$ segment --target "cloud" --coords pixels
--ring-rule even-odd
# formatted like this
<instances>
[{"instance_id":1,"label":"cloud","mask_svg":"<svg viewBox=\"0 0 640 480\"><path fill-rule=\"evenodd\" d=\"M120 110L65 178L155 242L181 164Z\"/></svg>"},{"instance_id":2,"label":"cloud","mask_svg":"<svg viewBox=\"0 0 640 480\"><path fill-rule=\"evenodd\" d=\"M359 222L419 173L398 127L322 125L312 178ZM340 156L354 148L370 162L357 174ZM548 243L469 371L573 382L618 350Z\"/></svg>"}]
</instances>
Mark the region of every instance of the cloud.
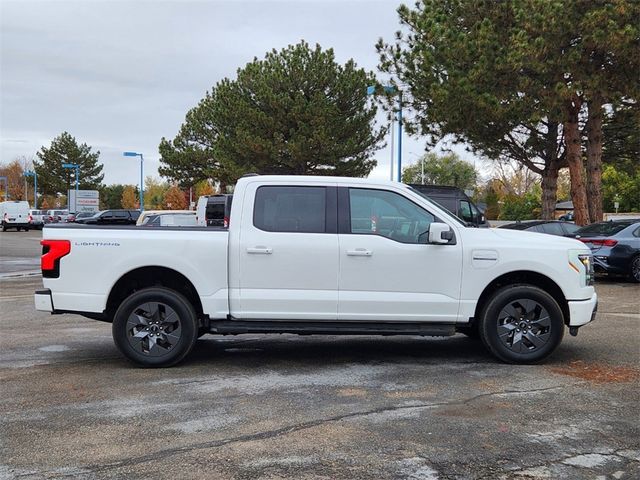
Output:
<instances>
[{"instance_id":1,"label":"cloud","mask_svg":"<svg viewBox=\"0 0 640 480\"><path fill-rule=\"evenodd\" d=\"M64 130L101 151L106 183L136 183L139 175L137 168L120 155L125 149L144 152L148 174L157 175L158 155L157 148L160 137L174 137L186 114L216 82L225 77L234 77L237 69L272 49L280 49L304 39L311 44L319 43L324 48L333 47L339 62L352 58L362 67L375 71L378 60L374 45L379 37L390 38L399 27L396 11L400 1L137 1L4 1L0 3L0 163L21 155L30 156ZM383 150L377 153L381 171L388 167L389 151ZM424 151L423 142L406 139L408 150Z\"/></svg>"}]
</instances>

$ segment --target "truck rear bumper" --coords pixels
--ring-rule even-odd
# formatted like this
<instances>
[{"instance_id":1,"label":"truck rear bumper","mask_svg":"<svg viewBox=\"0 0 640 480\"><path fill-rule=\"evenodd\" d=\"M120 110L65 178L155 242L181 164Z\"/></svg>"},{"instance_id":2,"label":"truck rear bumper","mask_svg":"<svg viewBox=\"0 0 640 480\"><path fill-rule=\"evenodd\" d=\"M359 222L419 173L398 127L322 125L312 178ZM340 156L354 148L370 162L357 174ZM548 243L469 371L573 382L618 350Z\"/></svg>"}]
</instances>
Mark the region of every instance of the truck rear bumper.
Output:
<instances>
[{"instance_id":1,"label":"truck rear bumper","mask_svg":"<svg viewBox=\"0 0 640 480\"><path fill-rule=\"evenodd\" d=\"M596 292L590 299L578 301L568 301L570 316L569 326L575 327L584 325L594 320L596 315L598 301Z\"/></svg>"},{"instance_id":2,"label":"truck rear bumper","mask_svg":"<svg viewBox=\"0 0 640 480\"><path fill-rule=\"evenodd\" d=\"M37 290L34 295L35 307L37 311L53 312L53 304L50 289L45 289L41 290Z\"/></svg>"}]
</instances>

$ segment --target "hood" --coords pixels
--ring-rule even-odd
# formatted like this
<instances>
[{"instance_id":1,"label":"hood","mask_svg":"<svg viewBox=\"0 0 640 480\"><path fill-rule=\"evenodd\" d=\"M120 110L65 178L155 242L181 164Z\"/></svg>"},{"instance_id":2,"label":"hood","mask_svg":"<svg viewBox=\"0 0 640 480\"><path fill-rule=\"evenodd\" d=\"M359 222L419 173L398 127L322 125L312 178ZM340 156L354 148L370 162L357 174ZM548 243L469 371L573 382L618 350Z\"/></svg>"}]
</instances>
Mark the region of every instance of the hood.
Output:
<instances>
[{"instance_id":1,"label":"hood","mask_svg":"<svg viewBox=\"0 0 640 480\"><path fill-rule=\"evenodd\" d=\"M548 248L554 248L566 250L571 249L579 249L587 252L591 251L582 242L575 239L547 234L534 232L494 228L487 229L466 229L473 232L474 238L480 239L480 237L493 242L497 241L502 244L515 245L523 247Z\"/></svg>"}]
</instances>

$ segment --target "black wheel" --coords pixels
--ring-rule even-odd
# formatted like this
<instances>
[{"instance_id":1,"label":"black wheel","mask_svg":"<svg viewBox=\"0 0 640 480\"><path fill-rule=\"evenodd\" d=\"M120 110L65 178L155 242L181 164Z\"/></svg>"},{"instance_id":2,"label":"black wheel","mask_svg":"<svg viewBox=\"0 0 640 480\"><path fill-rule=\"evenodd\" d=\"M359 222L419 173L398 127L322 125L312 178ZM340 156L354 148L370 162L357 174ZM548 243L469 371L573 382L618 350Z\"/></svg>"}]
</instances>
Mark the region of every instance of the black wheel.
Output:
<instances>
[{"instance_id":1,"label":"black wheel","mask_svg":"<svg viewBox=\"0 0 640 480\"><path fill-rule=\"evenodd\" d=\"M535 286L521 284L501 288L491 297L483 310L479 326L480 337L490 352L501 360L510 363L534 363L542 360L552 353L561 342L564 332L564 319L562 311L553 297L543 290Z\"/></svg>"},{"instance_id":2,"label":"black wheel","mask_svg":"<svg viewBox=\"0 0 640 480\"><path fill-rule=\"evenodd\" d=\"M172 290L160 287L152 287L135 292L122 302L115 315L112 327L114 341L119 350L130 360L144 367L164 367L174 365L183 359L192 349L196 341L198 333L197 317L192 305L183 295Z\"/></svg>"},{"instance_id":3,"label":"black wheel","mask_svg":"<svg viewBox=\"0 0 640 480\"><path fill-rule=\"evenodd\" d=\"M629 276L631 280L635 282L640 283L640 255L637 255L632 259L630 269L630 274Z\"/></svg>"},{"instance_id":4,"label":"black wheel","mask_svg":"<svg viewBox=\"0 0 640 480\"><path fill-rule=\"evenodd\" d=\"M6 232L7 230L6 224L3 223L2 226L2 232Z\"/></svg>"}]
</instances>

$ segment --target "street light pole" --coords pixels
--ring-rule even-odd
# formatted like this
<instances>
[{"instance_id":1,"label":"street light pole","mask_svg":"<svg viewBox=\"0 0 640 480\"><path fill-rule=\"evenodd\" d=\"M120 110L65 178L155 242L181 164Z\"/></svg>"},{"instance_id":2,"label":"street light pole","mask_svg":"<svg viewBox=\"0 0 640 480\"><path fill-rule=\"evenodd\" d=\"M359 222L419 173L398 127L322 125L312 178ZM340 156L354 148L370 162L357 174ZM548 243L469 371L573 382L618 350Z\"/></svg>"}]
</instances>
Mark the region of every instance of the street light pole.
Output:
<instances>
[{"instance_id":1,"label":"street light pole","mask_svg":"<svg viewBox=\"0 0 640 480\"><path fill-rule=\"evenodd\" d=\"M77 164L69 163L63 163L62 166L64 168L73 169L75 170L74 175L75 173L75 193L74 210L73 214L77 212L77 202L79 187L79 167L81 167ZM70 207L69 202L67 198L67 203L69 208Z\"/></svg>"},{"instance_id":2,"label":"street light pole","mask_svg":"<svg viewBox=\"0 0 640 480\"><path fill-rule=\"evenodd\" d=\"M29 176L33 176L34 178L34 209L38 209L37 194L37 173L34 169L33 171L26 171L24 172L25 178Z\"/></svg>"},{"instance_id":3,"label":"street light pole","mask_svg":"<svg viewBox=\"0 0 640 480\"><path fill-rule=\"evenodd\" d=\"M143 173L143 154L141 153L127 151L123 152L123 156L130 157L134 157L139 156L140 158L140 197L139 195L140 210L144 212L144 196Z\"/></svg>"},{"instance_id":4,"label":"street light pole","mask_svg":"<svg viewBox=\"0 0 640 480\"><path fill-rule=\"evenodd\" d=\"M398 103L399 110L398 113L398 154L397 177L397 181L400 182L402 181L402 125L403 121L402 110L402 92L399 92Z\"/></svg>"},{"instance_id":5,"label":"street light pole","mask_svg":"<svg viewBox=\"0 0 640 480\"><path fill-rule=\"evenodd\" d=\"M384 92L388 94L393 93L398 93L398 110L397 114L398 126L398 136L397 143L398 147L397 164L397 181L402 182L402 126L403 122L402 109L403 104L402 101L402 92L393 85L384 85L383 88ZM393 143L393 127L392 125L391 134L391 171L390 178L393 182L393 152L394 148ZM376 91L376 86L367 86L367 95L374 95Z\"/></svg>"}]
</instances>

